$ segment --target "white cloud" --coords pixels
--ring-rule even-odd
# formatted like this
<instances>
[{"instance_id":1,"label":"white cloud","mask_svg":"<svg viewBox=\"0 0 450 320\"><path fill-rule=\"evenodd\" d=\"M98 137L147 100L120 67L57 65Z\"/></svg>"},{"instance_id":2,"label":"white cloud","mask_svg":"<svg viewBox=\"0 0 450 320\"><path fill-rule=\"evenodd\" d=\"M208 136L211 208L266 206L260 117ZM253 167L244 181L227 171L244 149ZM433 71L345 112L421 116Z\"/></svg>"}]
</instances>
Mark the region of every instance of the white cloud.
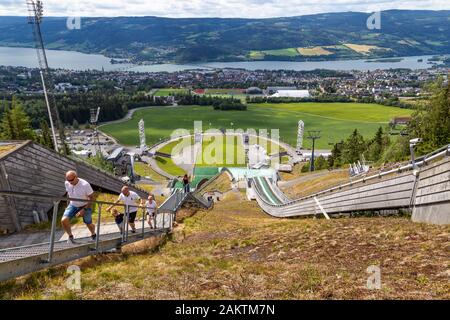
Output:
<instances>
[{"instance_id":1,"label":"white cloud","mask_svg":"<svg viewBox=\"0 0 450 320\"><path fill-rule=\"evenodd\" d=\"M83 16L153 16L176 17L234 17L257 18L291 16L328 12L356 11L371 12L378 10L397 9L417 9L450 10L450 1L446 0L323 0L154 0L150 1L146 0L105 0L43 0L46 14L54 16L66 16L70 15ZM0 0L0 15L27 15L25 0Z\"/></svg>"}]
</instances>

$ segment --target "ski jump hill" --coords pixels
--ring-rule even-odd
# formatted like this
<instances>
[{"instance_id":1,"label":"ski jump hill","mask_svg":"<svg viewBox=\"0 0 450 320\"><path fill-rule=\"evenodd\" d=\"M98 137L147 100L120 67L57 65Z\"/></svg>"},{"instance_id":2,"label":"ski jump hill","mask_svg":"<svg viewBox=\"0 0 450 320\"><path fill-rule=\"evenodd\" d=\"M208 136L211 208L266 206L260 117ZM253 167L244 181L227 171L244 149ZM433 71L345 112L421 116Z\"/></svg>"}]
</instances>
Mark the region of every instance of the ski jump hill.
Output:
<instances>
[{"instance_id":1,"label":"ski jump hill","mask_svg":"<svg viewBox=\"0 0 450 320\"><path fill-rule=\"evenodd\" d=\"M328 217L333 214L388 210L411 210L413 221L437 224L450 224L450 144L422 158L414 167L410 164L394 170L383 172L313 194L296 200L292 200L285 196L273 179L261 177L249 179L249 198L256 200L261 208L269 215L282 218L305 216L324 215Z\"/></svg>"}]
</instances>

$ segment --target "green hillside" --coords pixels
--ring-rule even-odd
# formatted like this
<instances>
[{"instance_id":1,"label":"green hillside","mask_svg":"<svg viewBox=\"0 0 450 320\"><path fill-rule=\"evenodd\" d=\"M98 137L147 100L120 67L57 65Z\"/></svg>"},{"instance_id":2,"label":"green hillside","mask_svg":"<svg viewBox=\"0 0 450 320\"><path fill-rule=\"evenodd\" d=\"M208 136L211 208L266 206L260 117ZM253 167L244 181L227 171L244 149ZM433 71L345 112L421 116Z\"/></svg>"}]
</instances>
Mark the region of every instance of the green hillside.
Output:
<instances>
[{"instance_id":1,"label":"green hillside","mask_svg":"<svg viewBox=\"0 0 450 320\"><path fill-rule=\"evenodd\" d=\"M346 58L374 58L449 53L450 11L402 10L382 11L382 30L369 30L366 23L371 13L351 12L331 13L293 17L262 19L196 18L121 17L109 18L83 18L82 29L67 33L66 18L44 18L43 31L48 48L72 50L93 53L101 53L113 56L133 58L134 61L175 61L179 62L249 60L294 60L298 61ZM0 22L0 45L9 46L33 46L33 36L25 17L1 17ZM369 46L374 49L367 52L351 49L345 44ZM303 48L305 55L297 53L296 48Z\"/></svg>"}]
</instances>

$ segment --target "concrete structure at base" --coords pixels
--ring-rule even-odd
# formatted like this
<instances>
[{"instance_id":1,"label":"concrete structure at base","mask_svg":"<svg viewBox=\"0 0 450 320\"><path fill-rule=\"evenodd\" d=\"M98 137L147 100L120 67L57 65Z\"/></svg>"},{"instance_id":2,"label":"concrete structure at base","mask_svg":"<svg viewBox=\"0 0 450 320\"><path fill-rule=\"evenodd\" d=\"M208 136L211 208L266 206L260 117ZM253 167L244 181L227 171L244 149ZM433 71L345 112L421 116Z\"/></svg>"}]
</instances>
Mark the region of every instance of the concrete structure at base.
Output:
<instances>
[{"instance_id":1,"label":"concrete structure at base","mask_svg":"<svg viewBox=\"0 0 450 320\"><path fill-rule=\"evenodd\" d=\"M0 145L5 151L0 153L0 190L45 195L62 196L66 193L64 184L65 180L65 173L69 170L75 170L80 177L90 182L94 189L99 189L118 194L123 186L123 182L118 178L108 173L83 162L66 157L31 141L17 141L13 142L1 141ZM8 197L0 197L0 230L3 234L19 231L26 226L47 220L47 214L52 208L54 204L50 201L39 201L23 199L19 200ZM136 192L142 197L147 197L149 193L130 185L130 189Z\"/></svg>"},{"instance_id":2,"label":"concrete structure at base","mask_svg":"<svg viewBox=\"0 0 450 320\"><path fill-rule=\"evenodd\" d=\"M432 164L422 169L419 176L419 182L415 191L415 202L413 210L412 220L416 222L426 222L440 224L450 224L450 156L440 161Z\"/></svg>"},{"instance_id":3,"label":"concrete structure at base","mask_svg":"<svg viewBox=\"0 0 450 320\"><path fill-rule=\"evenodd\" d=\"M309 90L278 90L276 93L270 96L272 98L309 98L310 96Z\"/></svg>"},{"instance_id":4,"label":"concrete structure at base","mask_svg":"<svg viewBox=\"0 0 450 320\"><path fill-rule=\"evenodd\" d=\"M267 213L276 217L312 216L320 214L329 215L355 212L393 210L412 210L412 220L416 222L423 222L437 224L450 224L450 145L430 155L425 157L423 161L417 163L418 169L413 168L412 164L387 172L381 173L329 189L295 200L290 200L286 198L276 184L276 181L265 178L249 178L249 184L251 198L256 199L261 208Z\"/></svg>"},{"instance_id":5,"label":"concrete structure at base","mask_svg":"<svg viewBox=\"0 0 450 320\"><path fill-rule=\"evenodd\" d=\"M299 152L301 151L303 147L304 131L305 124L304 123L301 119L298 123L298 128L297 145L297 151Z\"/></svg>"}]
</instances>

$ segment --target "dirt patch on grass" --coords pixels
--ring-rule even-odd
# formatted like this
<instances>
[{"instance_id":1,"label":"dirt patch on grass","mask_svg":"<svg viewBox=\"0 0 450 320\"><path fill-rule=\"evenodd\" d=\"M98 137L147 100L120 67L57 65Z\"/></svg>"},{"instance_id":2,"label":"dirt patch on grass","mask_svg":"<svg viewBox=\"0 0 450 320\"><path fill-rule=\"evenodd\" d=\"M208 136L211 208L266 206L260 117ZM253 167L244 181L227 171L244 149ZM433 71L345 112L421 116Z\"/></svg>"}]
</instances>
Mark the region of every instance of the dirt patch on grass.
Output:
<instances>
[{"instance_id":1,"label":"dirt patch on grass","mask_svg":"<svg viewBox=\"0 0 450 320\"><path fill-rule=\"evenodd\" d=\"M318 46L319 47L302 48L298 48L297 50L299 53L300 54L304 56L316 56L331 55L334 53L330 51L325 49L325 48Z\"/></svg>"},{"instance_id":2,"label":"dirt patch on grass","mask_svg":"<svg viewBox=\"0 0 450 320\"><path fill-rule=\"evenodd\" d=\"M347 47L350 49L359 53L365 54L369 54L371 50L380 49L384 49L376 46L366 45L361 45L348 43L343 45Z\"/></svg>"}]
</instances>

